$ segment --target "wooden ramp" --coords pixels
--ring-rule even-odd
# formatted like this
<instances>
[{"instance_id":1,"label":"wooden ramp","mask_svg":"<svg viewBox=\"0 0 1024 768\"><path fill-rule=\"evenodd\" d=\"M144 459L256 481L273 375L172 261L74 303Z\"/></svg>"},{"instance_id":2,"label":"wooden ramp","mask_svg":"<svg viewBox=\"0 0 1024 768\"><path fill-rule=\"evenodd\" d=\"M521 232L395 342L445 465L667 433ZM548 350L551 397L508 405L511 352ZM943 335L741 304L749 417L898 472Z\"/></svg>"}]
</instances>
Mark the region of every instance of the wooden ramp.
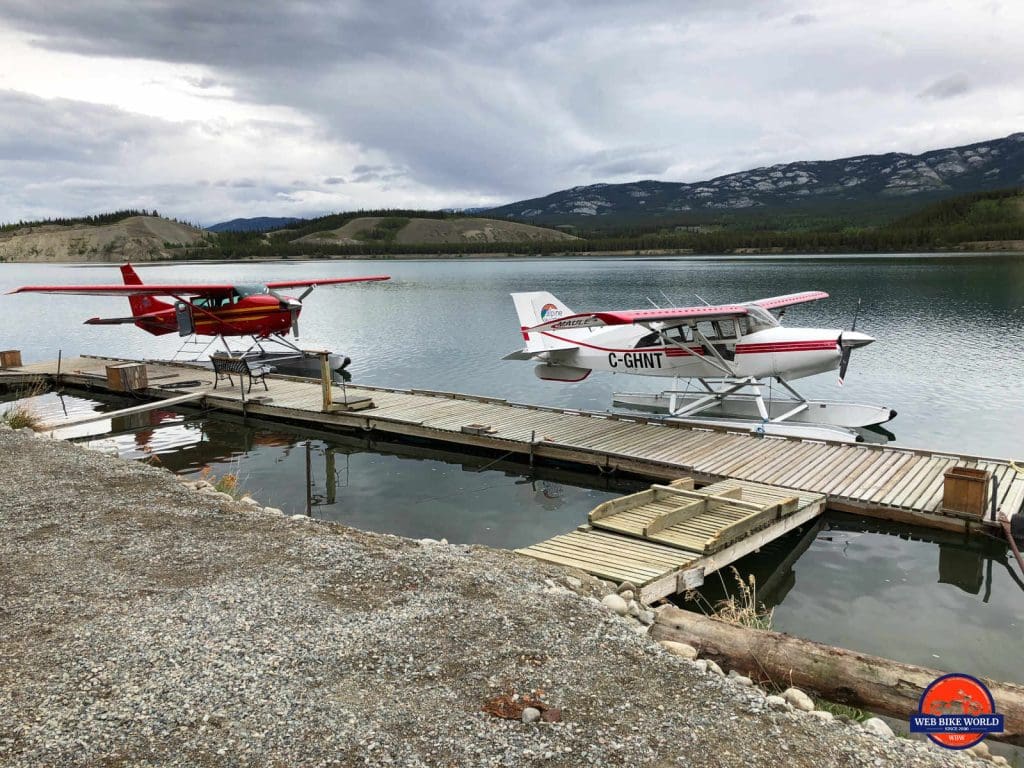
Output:
<instances>
[{"instance_id":1,"label":"wooden ramp","mask_svg":"<svg viewBox=\"0 0 1024 768\"><path fill-rule=\"evenodd\" d=\"M631 473L651 479L671 480L688 474L700 485L732 479L789 488L795 493L825 494L830 508L907 523L963 531L997 522L943 510L944 473L955 466L989 471L997 483L990 486L988 499L1009 519L1024 507L1024 475L1007 460L942 451L776 437L758 437L724 428L687 426L652 418L543 407L494 398L423 390L347 386L348 398L371 398L374 407L359 411L324 412L320 382L271 374L265 398L246 398L241 392L222 387L202 397L204 408L311 426L318 429L356 429L539 460ZM213 372L201 367L149 362L148 389L134 394L161 400L183 392L202 392L213 384ZM105 366L124 359L81 357L63 360L59 379L62 386L107 391ZM57 363L49 362L0 371L0 383L56 378Z\"/></svg>"},{"instance_id":2,"label":"wooden ramp","mask_svg":"<svg viewBox=\"0 0 1024 768\"><path fill-rule=\"evenodd\" d=\"M826 498L819 494L795 494L788 489L734 480L723 481L694 491L692 480L688 478L603 503L590 513L590 524L577 530L515 551L542 561L574 567L598 577L621 583L628 581L639 589L641 601L648 602L700 585L705 577L823 513Z\"/></svg>"}]
</instances>

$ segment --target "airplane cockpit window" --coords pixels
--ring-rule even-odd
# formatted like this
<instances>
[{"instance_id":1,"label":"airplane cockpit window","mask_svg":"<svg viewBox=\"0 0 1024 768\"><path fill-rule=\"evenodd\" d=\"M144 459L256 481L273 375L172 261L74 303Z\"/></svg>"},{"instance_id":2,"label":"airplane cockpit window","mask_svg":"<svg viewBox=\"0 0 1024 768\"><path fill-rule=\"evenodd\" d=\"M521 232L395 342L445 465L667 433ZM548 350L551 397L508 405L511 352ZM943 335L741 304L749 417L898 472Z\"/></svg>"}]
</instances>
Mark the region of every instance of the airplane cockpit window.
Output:
<instances>
[{"instance_id":1,"label":"airplane cockpit window","mask_svg":"<svg viewBox=\"0 0 1024 768\"><path fill-rule=\"evenodd\" d=\"M710 341L719 339L721 337L719 328L717 321L704 320L696 322L696 329L704 338Z\"/></svg>"},{"instance_id":2,"label":"airplane cockpit window","mask_svg":"<svg viewBox=\"0 0 1024 768\"><path fill-rule=\"evenodd\" d=\"M192 303L194 306L203 308L212 309L220 307L228 304L230 300L229 297L223 296L202 296L194 299Z\"/></svg>"},{"instance_id":3,"label":"airplane cockpit window","mask_svg":"<svg viewBox=\"0 0 1024 768\"><path fill-rule=\"evenodd\" d=\"M662 332L653 332L640 338L634 348L639 348L670 345L689 344L693 342L693 337L692 332L689 326L679 326L667 329Z\"/></svg>"},{"instance_id":4,"label":"airplane cockpit window","mask_svg":"<svg viewBox=\"0 0 1024 768\"><path fill-rule=\"evenodd\" d=\"M753 333L771 328L777 327L780 325L778 321L770 312L755 304L747 305L749 333Z\"/></svg>"},{"instance_id":5,"label":"airplane cockpit window","mask_svg":"<svg viewBox=\"0 0 1024 768\"><path fill-rule=\"evenodd\" d=\"M713 324L716 329L718 334L718 338L723 339L734 339L737 337L736 330L736 324L733 318L731 318L713 321Z\"/></svg>"}]
</instances>

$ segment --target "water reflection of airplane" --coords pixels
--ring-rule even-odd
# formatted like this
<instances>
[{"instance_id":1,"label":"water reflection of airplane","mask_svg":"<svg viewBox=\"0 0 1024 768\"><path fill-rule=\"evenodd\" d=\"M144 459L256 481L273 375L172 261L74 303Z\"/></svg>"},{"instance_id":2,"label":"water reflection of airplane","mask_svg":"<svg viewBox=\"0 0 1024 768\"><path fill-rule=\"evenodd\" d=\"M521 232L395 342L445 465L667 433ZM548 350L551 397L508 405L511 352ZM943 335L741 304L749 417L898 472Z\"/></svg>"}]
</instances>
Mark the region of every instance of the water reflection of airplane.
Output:
<instances>
[{"instance_id":1,"label":"water reflection of airplane","mask_svg":"<svg viewBox=\"0 0 1024 768\"><path fill-rule=\"evenodd\" d=\"M311 506L335 504L340 473L337 467L337 458L366 453L408 459L429 460L462 466L465 472L500 471L528 487L534 502L548 510L555 510L563 505L561 486L565 485L627 493L646 488L646 484L606 475L598 475L547 466L531 468L509 457L493 457L377 439L359 434L327 434L292 426L287 433L278 431L281 427L271 422L220 414L215 418L203 417L189 425L189 433L180 445L160 454L161 465L177 473L197 471L206 466L231 462L240 455L262 447L279 447L285 455L312 439L323 444L315 453L323 456L323 487L320 491L319 471L313 472L312 482L317 488L311 492ZM113 435L134 433L136 444L142 452L149 453L156 443L171 447L171 441L154 439L155 431L181 425L182 414L158 410L129 416L119 421Z\"/></svg>"},{"instance_id":2,"label":"water reflection of airplane","mask_svg":"<svg viewBox=\"0 0 1024 768\"><path fill-rule=\"evenodd\" d=\"M109 427L98 421L94 430L108 439L131 438L135 448L140 453L160 456L161 465L174 472L197 471L208 464L229 461L238 455L260 447L279 447L289 450L300 441L294 435L266 430L238 420L211 419L200 414L189 415L164 409L155 409L149 411L112 417ZM104 404L118 402L102 393L94 393L90 397ZM89 440L96 437L95 432L91 437L87 435L79 439Z\"/></svg>"}]
</instances>

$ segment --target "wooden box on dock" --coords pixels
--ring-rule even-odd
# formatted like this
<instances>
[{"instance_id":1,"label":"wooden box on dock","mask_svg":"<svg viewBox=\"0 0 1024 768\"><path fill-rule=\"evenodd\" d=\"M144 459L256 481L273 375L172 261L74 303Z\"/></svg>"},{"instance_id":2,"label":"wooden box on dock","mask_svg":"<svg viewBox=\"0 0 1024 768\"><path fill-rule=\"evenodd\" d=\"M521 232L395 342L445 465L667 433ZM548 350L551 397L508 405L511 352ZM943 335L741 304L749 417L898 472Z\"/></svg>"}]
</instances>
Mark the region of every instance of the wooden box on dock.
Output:
<instances>
[{"instance_id":1,"label":"wooden box on dock","mask_svg":"<svg viewBox=\"0 0 1024 768\"><path fill-rule=\"evenodd\" d=\"M123 363L119 364L106 366L107 383L109 388L114 391L128 392L148 387L147 366L143 363Z\"/></svg>"},{"instance_id":2,"label":"wooden box on dock","mask_svg":"<svg viewBox=\"0 0 1024 768\"><path fill-rule=\"evenodd\" d=\"M988 495L991 473L987 470L965 467L953 467L944 473L942 512L973 516L980 518L984 516Z\"/></svg>"},{"instance_id":3,"label":"wooden box on dock","mask_svg":"<svg viewBox=\"0 0 1024 768\"><path fill-rule=\"evenodd\" d=\"M0 352L0 369L15 367L20 367L22 363L20 350L4 350Z\"/></svg>"}]
</instances>

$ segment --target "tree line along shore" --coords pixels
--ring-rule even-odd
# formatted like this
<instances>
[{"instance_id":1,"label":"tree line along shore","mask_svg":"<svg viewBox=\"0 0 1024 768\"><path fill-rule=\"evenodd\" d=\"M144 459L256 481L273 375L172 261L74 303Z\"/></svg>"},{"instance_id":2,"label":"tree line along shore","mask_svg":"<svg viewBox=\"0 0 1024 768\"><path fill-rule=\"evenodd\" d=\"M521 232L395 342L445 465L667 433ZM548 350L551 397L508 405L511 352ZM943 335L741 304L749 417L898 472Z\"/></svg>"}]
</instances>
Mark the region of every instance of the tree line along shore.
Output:
<instances>
[{"instance_id":1,"label":"tree line along shore","mask_svg":"<svg viewBox=\"0 0 1024 768\"><path fill-rule=\"evenodd\" d=\"M1024 250L1024 190L1017 188L950 198L890 221L877 211L857 217L823 211L702 215L691 213L672 219L575 219L562 225L553 221L513 222L449 212L400 210L358 211L296 221L272 231L210 231L141 211L130 210L81 218L0 225L0 261L223 260L278 258L349 258L660 255L677 253L714 254L799 254L898 253Z\"/></svg>"}]
</instances>

